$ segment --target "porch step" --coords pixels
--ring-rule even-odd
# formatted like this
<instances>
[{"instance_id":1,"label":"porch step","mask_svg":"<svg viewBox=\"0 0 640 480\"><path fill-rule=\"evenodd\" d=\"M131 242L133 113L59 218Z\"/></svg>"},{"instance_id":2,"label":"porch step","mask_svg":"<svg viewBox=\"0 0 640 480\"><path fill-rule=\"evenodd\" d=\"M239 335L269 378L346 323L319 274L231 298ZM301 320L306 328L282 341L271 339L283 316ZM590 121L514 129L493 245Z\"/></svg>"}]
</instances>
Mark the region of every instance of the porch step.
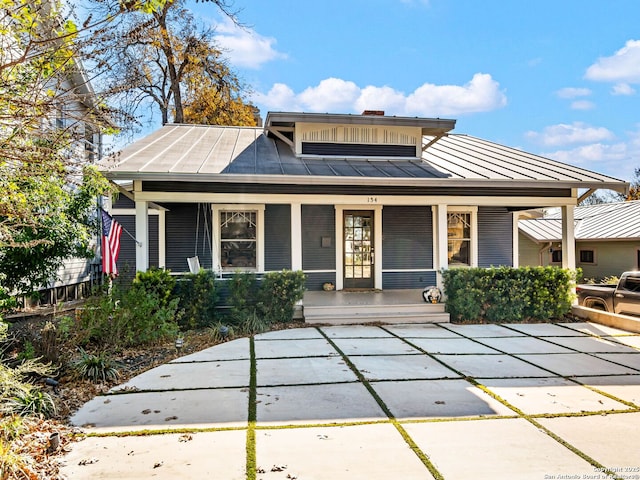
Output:
<instances>
[{"instance_id":1,"label":"porch step","mask_svg":"<svg viewBox=\"0 0 640 480\"><path fill-rule=\"evenodd\" d=\"M367 294L360 297L351 298L346 301L305 301L303 309L304 322L310 324L330 324L337 325L375 323L391 324L404 323L449 323L449 314L445 312L445 304L428 304L424 302L397 303L397 298L387 298L391 301L384 302L379 298L374 299L370 296L375 294Z\"/></svg>"}]
</instances>

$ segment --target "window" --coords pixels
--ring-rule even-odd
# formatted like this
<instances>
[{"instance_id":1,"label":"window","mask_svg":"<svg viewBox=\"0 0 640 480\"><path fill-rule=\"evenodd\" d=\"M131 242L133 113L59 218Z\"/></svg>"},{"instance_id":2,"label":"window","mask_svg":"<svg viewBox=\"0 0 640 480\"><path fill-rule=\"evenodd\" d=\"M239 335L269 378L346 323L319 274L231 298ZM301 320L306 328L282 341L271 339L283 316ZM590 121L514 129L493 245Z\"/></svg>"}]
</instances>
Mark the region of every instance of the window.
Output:
<instances>
[{"instance_id":1,"label":"window","mask_svg":"<svg viewBox=\"0 0 640 480\"><path fill-rule=\"evenodd\" d=\"M471 266L471 246L472 224L471 213L467 212L449 212L447 216L448 257L448 262L450 266L461 265Z\"/></svg>"},{"instance_id":2,"label":"window","mask_svg":"<svg viewBox=\"0 0 640 480\"><path fill-rule=\"evenodd\" d=\"M228 211L224 210L220 212L219 221L220 243L220 264L223 269L236 269L240 268L257 269L258 248L257 243L258 238L257 233L258 215L257 211L238 210L234 211Z\"/></svg>"},{"instance_id":3,"label":"window","mask_svg":"<svg viewBox=\"0 0 640 480\"><path fill-rule=\"evenodd\" d=\"M558 249L556 249L551 251L551 263L562 263L562 250Z\"/></svg>"},{"instance_id":4,"label":"window","mask_svg":"<svg viewBox=\"0 0 640 480\"><path fill-rule=\"evenodd\" d=\"M635 292L640 293L640 276L629 275L620 286L620 288L631 292Z\"/></svg>"},{"instance_id":5,"label":"window","mask_svg":"<svg viewBox=\"0 0 640 480\"><path fill-rule=\"evenodd\" d=\"M585 264L595 264L595 251L591 249L587 249L589 250L580 250L579 253L579 262Z\"/></svg>"}]
</instances>

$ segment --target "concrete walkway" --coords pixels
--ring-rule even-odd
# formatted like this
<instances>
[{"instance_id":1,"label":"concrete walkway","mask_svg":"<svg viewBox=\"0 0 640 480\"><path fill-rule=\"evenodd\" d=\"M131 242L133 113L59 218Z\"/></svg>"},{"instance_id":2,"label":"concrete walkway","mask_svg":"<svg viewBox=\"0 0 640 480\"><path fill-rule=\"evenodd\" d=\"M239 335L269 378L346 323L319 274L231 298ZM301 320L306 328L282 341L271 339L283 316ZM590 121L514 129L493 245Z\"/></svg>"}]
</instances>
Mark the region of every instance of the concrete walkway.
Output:
<instances>
[{"instance_id":1,"label":"concrete walkway","mask_svg":"<svg viewBox=\"0 0 640 480\"><path fill-rule=\"evenodd\" d=\"M590 323L561 324L340 326L285 330L227 342L147 371L105 395L88 402L71 420L93 436L73 445L61 473L71 479L193 479L197 478L228 479L515 479L608 478L640 479L640 335Z\"/></svg>"}]
</instances>

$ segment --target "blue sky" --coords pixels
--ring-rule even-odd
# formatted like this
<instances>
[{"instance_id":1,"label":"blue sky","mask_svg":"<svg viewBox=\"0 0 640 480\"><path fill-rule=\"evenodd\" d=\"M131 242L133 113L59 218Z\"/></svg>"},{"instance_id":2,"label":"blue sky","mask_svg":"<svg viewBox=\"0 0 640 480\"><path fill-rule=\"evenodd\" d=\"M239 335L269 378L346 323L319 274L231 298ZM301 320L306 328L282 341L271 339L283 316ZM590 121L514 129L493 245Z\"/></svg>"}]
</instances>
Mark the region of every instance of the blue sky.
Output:
<instances>
[{"instance_id":1,"label":"blue sky","mask_svg":"<svg viewBox=\"0 0 640 480\"><path fill-rule=\"evenodd\" d=\"M458 120L455 132L473 135L626 180L632 180L634 168L640 167L640 1L636 0L319 0L234 0L239 20L247 26L242 30L219 15L212 3L189 3L190 7L203 22L215 26L218 44L225 49L229 62L253 90L252 101L260 108L263 119L268 111L360 113L365 109L383 109L387 115L451 118Z\"/></svg>"}]
</instances>

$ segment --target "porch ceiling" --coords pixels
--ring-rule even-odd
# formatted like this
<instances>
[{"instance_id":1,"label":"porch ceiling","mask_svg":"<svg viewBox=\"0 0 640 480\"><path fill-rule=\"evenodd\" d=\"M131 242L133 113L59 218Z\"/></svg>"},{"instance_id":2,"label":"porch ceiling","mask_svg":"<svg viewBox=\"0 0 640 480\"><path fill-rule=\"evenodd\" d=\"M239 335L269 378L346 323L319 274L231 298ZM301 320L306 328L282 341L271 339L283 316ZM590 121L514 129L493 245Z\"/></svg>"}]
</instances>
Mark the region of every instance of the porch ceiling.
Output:
<instances>
[{"instance_id":1,"label":"porch ceiling","mask_svg":"<svg viewBox=\"0 0 640 480\"><path fill-rule=\"evenodd\" d=\"M155 180L286 184L448 186L454 187L579 188L609 189L625 192L629 184L620 180L522 151L466 135L449 134L433 142L435 135L424 135L422 145L428 145L420 158L384 158L295 156L290 147L279 139L269 137L264 128L188 125L165 125L148 136L134 143L102 162L101 169L110 178L116 180Z\"/></svg>"}]
</instances>

